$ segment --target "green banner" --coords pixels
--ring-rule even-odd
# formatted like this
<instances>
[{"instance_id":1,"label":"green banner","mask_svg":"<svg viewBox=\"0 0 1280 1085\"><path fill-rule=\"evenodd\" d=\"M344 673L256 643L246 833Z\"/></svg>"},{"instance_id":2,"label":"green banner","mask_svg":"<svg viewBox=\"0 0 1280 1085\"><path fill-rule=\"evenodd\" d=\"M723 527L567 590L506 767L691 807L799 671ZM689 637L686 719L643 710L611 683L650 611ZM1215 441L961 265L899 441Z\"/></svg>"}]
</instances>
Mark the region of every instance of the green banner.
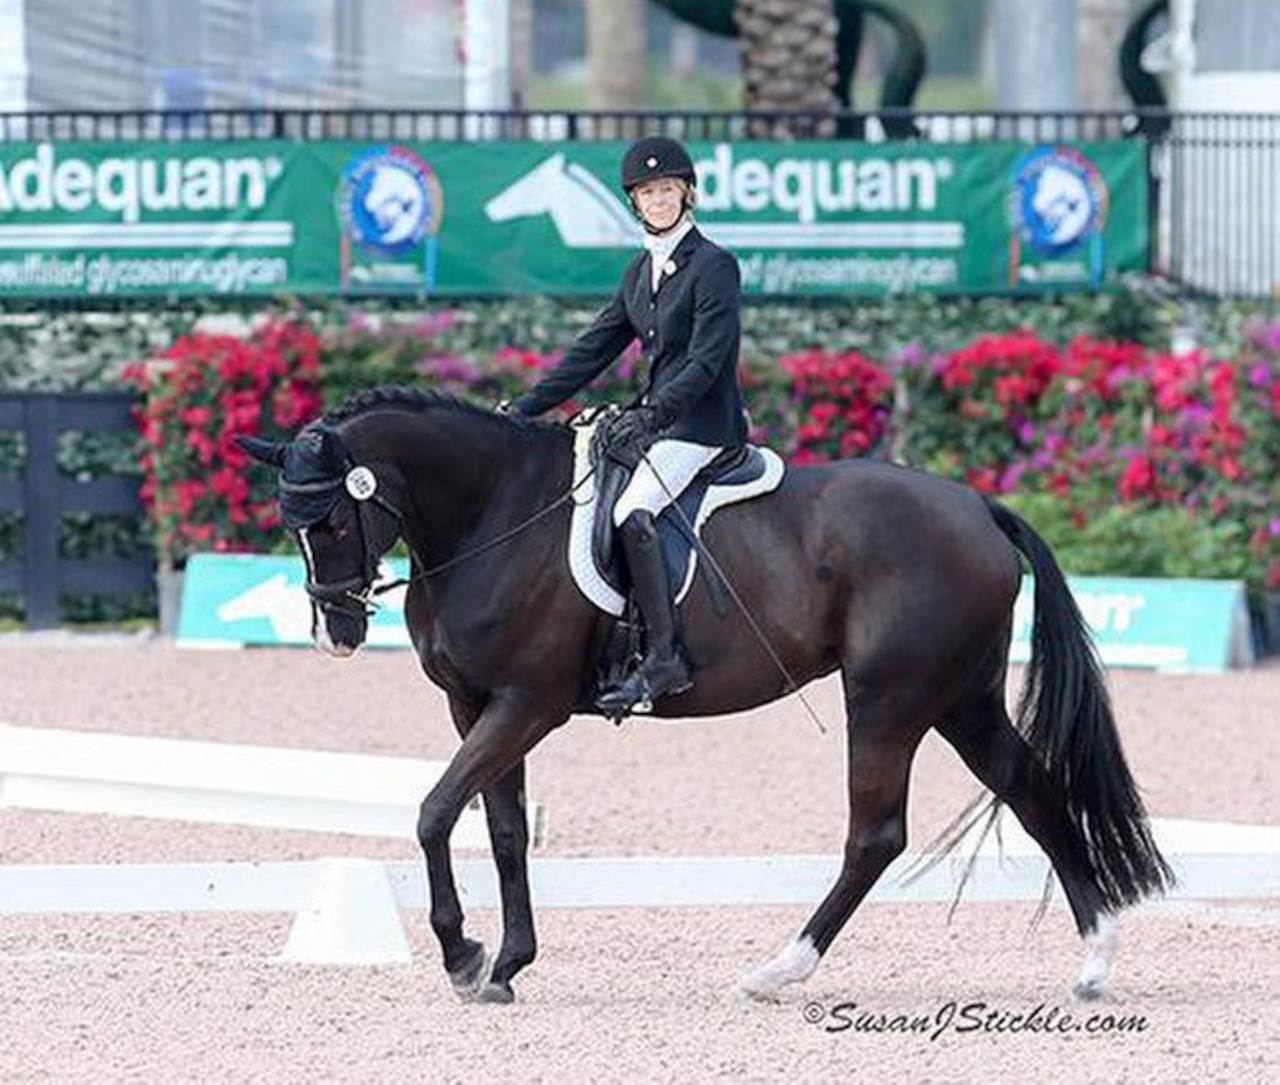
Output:
<instances>
[{"instance_id":1,"label":"green banner","mask_svg":"<svg viewBox=\"0 0 1280 1085\"><path fill-rule=\"evenodd\" d=\"M609 292L641 238L615 183L621 143L450 142L418 144L248 141L208 143L0 143L0 297L317 294L470 295ZM699 227L739 256L748 293L845 295L917 291L981 293L1103 287L1147 262L1146 148L1138 141L1030 147L1024 144L690 143L699 173Z\"/></svg>"}]
</instances>

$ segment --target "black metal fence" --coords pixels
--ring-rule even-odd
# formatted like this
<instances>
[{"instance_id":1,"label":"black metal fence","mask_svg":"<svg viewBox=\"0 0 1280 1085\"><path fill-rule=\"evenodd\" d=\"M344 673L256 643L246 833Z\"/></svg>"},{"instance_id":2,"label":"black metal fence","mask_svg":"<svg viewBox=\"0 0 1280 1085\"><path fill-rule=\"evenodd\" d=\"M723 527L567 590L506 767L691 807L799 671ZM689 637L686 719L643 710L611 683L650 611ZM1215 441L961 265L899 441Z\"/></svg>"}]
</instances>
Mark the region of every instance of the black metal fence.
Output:
<instances>
[{"instance_id":1,"label":"black metal fence","mask_svg":"<svg viewBox=\"0 0 1280 1085\"><path fill-rule=\"evenodd\" d=\"M496 139L545 141L627 139L656 131L695 141L810 138L917 141L935 144L999 140L1041 142L1145 139L1152 214L1148 269L1192 291L1224 295L1271 296L1280 290L1280 204L1272 195L1280 159L1280 114L1188 114L1149 109L1114 112L919 112L907 110L834 114L683 111L541 112L471 112L451 110L243 110L94 112L82 111L0 114L0 141L326 139L422 141Z\"/></svg>"},{"instance_id":2,"label":"black metal fence","mask_svg":"<svg viewBox=\"0 0 1280 1085\"><path fill-rule=\"evenodd\" d=\"M68 596L118 596L155 590L153 555L78 557L66 553L64 517L76 514L140 519L139 475L122 473L83 478L68 474L61 467L60 445L72 434L124 434L136 439L136 424L129 413L133 398L127 393L64 393L0 393L0 437L15 446L21 469L17 474L0 474L0 516L19 519L16 556L0 558L0 592L19 595L28 629L56 627L62 614L62 600Z\"/></svg>"},{"instance_id":3,"label":"black metal fence","mask_svg":"<svg viewBox=\"0 0 1280 1085\"><path fill-rule=\"evenodd\" d=\"M658 110L485 112L458 110L355 109L335 110L212 110L178 112L158 110L0 113L0 141L292 139L413 140L506 139L529 140L626 139L657 132L687 139L751 140L805 136L871 139L914 139L949 142L1015 138L1036 141L1063 139L1110 139L1168 130L1177 115L1165 111L1085 112L924 112L895 109L870 113L752 112Z\"/></svg>"}]
</instances>

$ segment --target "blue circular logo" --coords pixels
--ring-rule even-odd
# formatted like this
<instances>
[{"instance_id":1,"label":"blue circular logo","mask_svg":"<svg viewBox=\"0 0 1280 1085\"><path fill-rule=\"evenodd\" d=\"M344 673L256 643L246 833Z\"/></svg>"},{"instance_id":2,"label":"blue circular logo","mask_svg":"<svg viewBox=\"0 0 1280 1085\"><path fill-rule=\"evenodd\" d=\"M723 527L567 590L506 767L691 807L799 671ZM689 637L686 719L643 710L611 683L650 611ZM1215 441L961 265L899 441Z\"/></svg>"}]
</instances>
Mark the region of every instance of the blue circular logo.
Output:
<instances>
[{"instance_id":1,"label":"blue circular logo","mask_svg":"<svg viewBox=\"0 0 1280 1085\"><path fill-rule=\"evenodd\" d=\"M1101 231L1106 212L1108 195L1105 183L1096 166L1076 149L1063 147L1047 148L1041 147L1025 155L1015 166L1012 199L1014 224L1025 241L1040 252L1057 255L1072 249L1087 238Z\"/></svg>"},{"instance_id":2,"label":"blue circular logo","mask_svg":"<svg viewBox=\"0 0 1280 1085\"><path fill-rule=\"evenodd\" d=\"M426 161L414 151L400 146L376 147L351 162L343 172L338 197L339 211L349 235L360 244L391 254L398 254L414 249L425 237L438 233L443 210L442 190L434 172Z\"/></svg>"}]
</instances>

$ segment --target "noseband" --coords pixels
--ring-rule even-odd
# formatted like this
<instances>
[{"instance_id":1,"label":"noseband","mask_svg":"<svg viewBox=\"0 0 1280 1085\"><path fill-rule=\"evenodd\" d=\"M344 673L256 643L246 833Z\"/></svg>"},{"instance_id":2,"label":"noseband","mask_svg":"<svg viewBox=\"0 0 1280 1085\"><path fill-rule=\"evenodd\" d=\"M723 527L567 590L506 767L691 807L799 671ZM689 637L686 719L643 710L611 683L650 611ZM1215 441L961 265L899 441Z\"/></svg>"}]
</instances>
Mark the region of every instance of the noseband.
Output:
<instances>
[{"instance_id":1,"label":"noseband","mask_svg":"<svg viewBox=\"0 0 1280 1085\"><path fill-rule=\"evenodd\" d=\"M293 497L302 501L331 499L325 512L297 528L307 554L309 570L315 566L306 539L306 530L327 517L343 494L356 505L356 523L362 555L363 573L340 581L321 583L308 577L304 585L309 598L323 610L339 612L358 617L369 617L377 608L371 597L381 555L370 546L366 507L372 503L390 514L399 525L404 521L400 511L378 493L376 477L370 469L351 463L344 474L310 482L296 483L281 479L279 486L282 499Z\"/></svg>"}]
</instances>

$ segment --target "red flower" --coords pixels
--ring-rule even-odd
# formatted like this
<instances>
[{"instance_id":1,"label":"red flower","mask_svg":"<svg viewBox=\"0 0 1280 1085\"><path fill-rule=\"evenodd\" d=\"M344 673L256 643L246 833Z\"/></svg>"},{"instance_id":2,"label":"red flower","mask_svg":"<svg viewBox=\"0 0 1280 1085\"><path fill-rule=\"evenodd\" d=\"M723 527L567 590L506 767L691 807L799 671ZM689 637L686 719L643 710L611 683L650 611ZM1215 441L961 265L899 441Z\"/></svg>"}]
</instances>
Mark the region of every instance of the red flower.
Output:
<instances>
[{"instance_id":1,"label":"red flower","mask_svg":"<svg viewBox=\"0 0 1280 1085\"><path fill-rule=\"evenodd\" d=\"M292 320L266 321L245 338L219 334L193 333L178 337L155 361L131 363L125 377L146 394L137 419L144 444L142 498L155 525L163 560L179 560L194 548L267 549L274 541L271 534L278 520L269 476L251 469L234 439L240 435L287 436L322 410L319 376L320 340L313 330Z\"/></svg>"},{"instance_id":2,"label":"red flower","mask_svg":"<svg viewBox=\"0 0 1280 1085\"><path fill-rule=\"evenodd\" d=\"M790 402L799 418L791 435L794 445L789 457L794 464L820 462L833 458L865 454L883 444L887 434L887 421L892 407L893 378L886 370L856 351L833 352L812 349L782 356L778 366L790 379Z\"/></svg>"},{"instance_id":3,"label":"red flower","mask_svg":"<svg viewBox=\"0 0 1280 1085\"><path fill-rule=\"evenodd\" d=\"M1156 477L1151 461L1146 455L1135 455L1128 462L1119 480L1119 494L1125 500L1134 500L1150 493L1155 489Z\"/></svg>"}]
</instances>

